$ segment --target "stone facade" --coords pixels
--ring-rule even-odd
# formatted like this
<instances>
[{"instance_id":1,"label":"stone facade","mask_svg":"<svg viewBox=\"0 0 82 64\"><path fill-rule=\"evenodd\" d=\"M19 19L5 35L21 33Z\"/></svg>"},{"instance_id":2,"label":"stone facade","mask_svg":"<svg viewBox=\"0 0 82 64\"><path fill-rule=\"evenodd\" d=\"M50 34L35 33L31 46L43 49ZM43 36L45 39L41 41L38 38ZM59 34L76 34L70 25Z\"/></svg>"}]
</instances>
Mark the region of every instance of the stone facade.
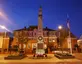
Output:
<instances>
[{"instance_id":1,"label":"stone facade","mask_svg":"<svg viewBox=\"0 0 82 64\"><path fill-rule=\"evenodd\" d=\"M14 33L14 39L12 44L14 45L20 43L18 40L18 38L22 36L23 38L26 37L27 37L27 41L25 45L27 46L25 46L26 48L25 49L27 53L32 53L33 44L34 46L37 42L37 26L30 26L27 28L24 27L23 29L15 30ZM53 30L46 27L47 28L43 28L43 35L44 43L48 45L46 46L53 47L58 47L58 42L57 37L58 39L57 30ZM77 42L77 38L71 33L71 38L72 48L73 50L74 46ZM67 37L63 40L62 47L63 48L68 48L68 44L67 40L68 38Z\"/></svg>"},{"instance_id":2,"label":"stone facade","mask_svg":"<svg viewBox=\"0 0 82 64\"><path fill-rule=\"evenodd\" d=\"M37 26L30 26L27 28L25 28L17 30L14 31L14 39L12 43L12 45L15 45L21 43L17 40L21 37L24 37L22 38L26 37L27 39L26 45L26 49L30 50L32 54L32 47L36 42L37 44ZM43 28L43 35L44 43L48 45L49 44L51 46L56 46L57 44L57 38L55 34L56 30L53 30L46 27L47 28ZM27 52L28 52L28 51L27 50Z\"/></svg>"}]
</instances>

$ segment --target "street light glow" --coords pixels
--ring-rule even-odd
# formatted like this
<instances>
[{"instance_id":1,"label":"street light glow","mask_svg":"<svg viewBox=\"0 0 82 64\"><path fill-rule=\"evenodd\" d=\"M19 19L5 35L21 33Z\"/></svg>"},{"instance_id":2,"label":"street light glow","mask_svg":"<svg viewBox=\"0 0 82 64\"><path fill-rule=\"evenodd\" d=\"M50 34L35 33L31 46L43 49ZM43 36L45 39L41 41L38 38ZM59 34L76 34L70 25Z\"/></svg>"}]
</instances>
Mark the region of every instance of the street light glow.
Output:
<instances>
[{"instance_id":1,"label":"street light glow","mask_svg":"<svg viewBox=\"0 0 82 64\"><path fill-rule=\"evenodd\" d=\"M6 27L1 25L0 26L1 29L6 29Z\"/></svg>"},{"instance_id":2,"label":"street light glow","mask_svg":"<svg viewBox=\"0 0 82 64\"><path fill-rule=\"evenodd\" d=\"M59 27L58 25L58 29L62 29L62 28L61 24Z\"/></svg>"},{"instance_id":3,"label":"street light glow","mask_svg":"<svg viewBox=\"0 0 82 64\"><path fill-rule=\"evenodd\" d=\"M1 25L0 26L1 29L6 29L4 30L11 31L9 30L5 27L6 26Z\"/></svg>"},{"instance_id":4,"label":"street light glow","mask_svg":"<svg viewBox=\"0 0 82 64\"><path fill-rule=\"evenodd\" d=\"M0 13L0 17L2 15L1 11Z\"/></svg>"}]
</instances>

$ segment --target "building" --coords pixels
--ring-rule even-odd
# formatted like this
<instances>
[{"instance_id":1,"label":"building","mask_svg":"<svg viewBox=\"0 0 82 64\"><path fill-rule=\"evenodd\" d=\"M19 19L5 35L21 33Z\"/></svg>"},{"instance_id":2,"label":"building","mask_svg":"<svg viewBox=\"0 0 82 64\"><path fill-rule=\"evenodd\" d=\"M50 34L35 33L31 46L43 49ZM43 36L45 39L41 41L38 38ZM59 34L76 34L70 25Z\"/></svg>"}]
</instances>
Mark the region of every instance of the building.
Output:
<instances>
[{"instance_id":1,"label":"building","mask_svg":"<svg viewBox=\"0 0 82 64\"><path fill-rule=\"evenodd\" d=\"M78 40L77 39L77 44L80 45L82 45L82 34Z\"/></svg>"},{"instance_id":2,"label":"building","mask_svg":"<svg viewBox=\"0 0 82 64\"><path fill-rule=\"evenodd\" d=\"M19 41L17 40L21 38L22 40L22 36L23 37L27 38L27 43L26 41L27 47L27 49L31 49L32 52L32 47L36 42L37 44L37 26L30 26L27 28L25 28L17 30L14 31L14 38L13 45L18 44ZM47 28L43 28L43 37L45 44L49 44L51 46L56 46L57 44L57 38L55 34L56 30L53 30L46 27Z\"/></svg>"},{"instance_id":3,"label":"building","mask_svg":"<svg viewBox=\"0 0 82 64\"><path fill-rule=\"evenodd\" d=\"M13 45L18 44L19 43L19 38L21 41L22 37L24 37L27 38L28 41L26 42L26 44L25 44L26 46L25 46L27 50L29 50L27 51L29 53L30 52L30 53L32 53L32 48L35 43L37 43L37 36L38 36L38 26L30 26L28 28L24 27L23 29L14 30L14 41L13 41ZM45 44L49 44L50 46L56 46L57 45L57 38L55 34L56 30L50 29L46 27L41 29L43 29L43 37ZM42 26L41 24L43 23L41 23L42 21L41 19L39 19L40 17L42 17L42 8L41 7L39 8L39 14L38 14L38 25L41 25ZM41 13L41 16L40 16ZM29 52L28 51L29 51Z\"/></svg>"},{"instance_id":4,"label":"building","mask_svg":"<svg viewBox=\"0 0 82 64\"><path fill-rule=\"evenodd\" d=\"M11 44L11 40L10 42L11 39L10 34L12 33L8 32L0 32L0 53L3 53L8 52L9 48Z\"/></svg>"},{"instance_id":5,"label":"building","mask_svg":"<svg viewBox=\"0 0 82 64\"><path fill-rule=\"evenodd\" d=\"M82 34L79 39L78 38L77 43L78 45L81 50L82 53Z\"/></svg>"},{"instance_id":6,"label":"building","mask_svg":"<svg viewBox=\"0 0 82 64\"><path fill-rule=\"evenodd\" d=\"M39 24L42 28L43 30L42 34L43 32L43 38L44 42L47 46L49 49L50 52L52 49L52 48L56 47L57 49L58 45L58 30L54 30L47 27L44 28L42 25L42 21L43 23L42 19L39 18L42 18L42 7L39 8L38 21L38 25L36 26L30 26L27 28L28 27L21 28L23 29L14 30L14 39L12 43L12 46L17 45L18 45L20 49L23 48L24 49L26 53L32 53L33 47L37 42L38 32L38 26L40 29ZM63 48L68 48L67 38L68 34L67 33L66 36L64 38L62 45ZM72 33L71 35L72 45L72 49L73 47L77 40L77 39ZM62 35L64 35L65 33L61 31ZM68 30L63 30L66 31ZM73 38L72 36L73 35Z\"/></svg>"}]
</instances>

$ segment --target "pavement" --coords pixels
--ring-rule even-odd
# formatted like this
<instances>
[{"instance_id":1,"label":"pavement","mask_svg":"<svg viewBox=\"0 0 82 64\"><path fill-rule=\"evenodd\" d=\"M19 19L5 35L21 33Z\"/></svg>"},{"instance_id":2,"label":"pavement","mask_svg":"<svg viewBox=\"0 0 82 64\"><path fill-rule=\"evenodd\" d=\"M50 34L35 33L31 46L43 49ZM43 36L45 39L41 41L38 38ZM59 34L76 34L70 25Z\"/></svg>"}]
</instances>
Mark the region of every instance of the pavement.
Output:
<instances>
[{"instance_id":1,"label":"pavement","mask_svg":"<svg viewBox=\"0 0 82 64\"><path fill-rule=\"evenodd\" d=\"M78 53L80 54L77 53L72 55L75 55L76 58L72 59L59 59L54 56L54 54L48 54L48 58L33 58L33 55L26 55L28 56L23 59L19 60L4 60L4 57L9 55L7 54L0 54L0 64L82 64L82 57L81 59L82 55L82 53ZM76 57L76 55L77 55L77 56ZM80 55L81 55L81 56L80 56Z\"/></svg>"},{"instance_id":2,"label":"pavement","mask_svg":"<svg viewBox=\"0 0 82 64\"><path fill-rule=\"evenodd\" d=\"M73 54L77 59L82 60L82 53L75 53Z\"/></svg>"}]
</instances>

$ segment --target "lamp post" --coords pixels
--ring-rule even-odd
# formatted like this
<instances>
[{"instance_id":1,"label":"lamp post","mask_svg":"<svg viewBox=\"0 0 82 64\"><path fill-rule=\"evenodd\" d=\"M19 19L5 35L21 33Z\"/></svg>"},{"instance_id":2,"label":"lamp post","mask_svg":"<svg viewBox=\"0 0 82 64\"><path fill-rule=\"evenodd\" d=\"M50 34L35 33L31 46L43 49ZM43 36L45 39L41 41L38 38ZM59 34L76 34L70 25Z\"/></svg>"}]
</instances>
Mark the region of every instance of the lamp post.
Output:
<instances>
[{"instance_id":1,"label":"lamp post","mask_svg":"<svg viewBox=\"0 0 82 64\"><path fill-rule=\"evenodd\" d=\"M59 49L60 47L60 31L62 28L62 26L60 25L58 26L59 34Z\"/></svg>"}]
</instances>

